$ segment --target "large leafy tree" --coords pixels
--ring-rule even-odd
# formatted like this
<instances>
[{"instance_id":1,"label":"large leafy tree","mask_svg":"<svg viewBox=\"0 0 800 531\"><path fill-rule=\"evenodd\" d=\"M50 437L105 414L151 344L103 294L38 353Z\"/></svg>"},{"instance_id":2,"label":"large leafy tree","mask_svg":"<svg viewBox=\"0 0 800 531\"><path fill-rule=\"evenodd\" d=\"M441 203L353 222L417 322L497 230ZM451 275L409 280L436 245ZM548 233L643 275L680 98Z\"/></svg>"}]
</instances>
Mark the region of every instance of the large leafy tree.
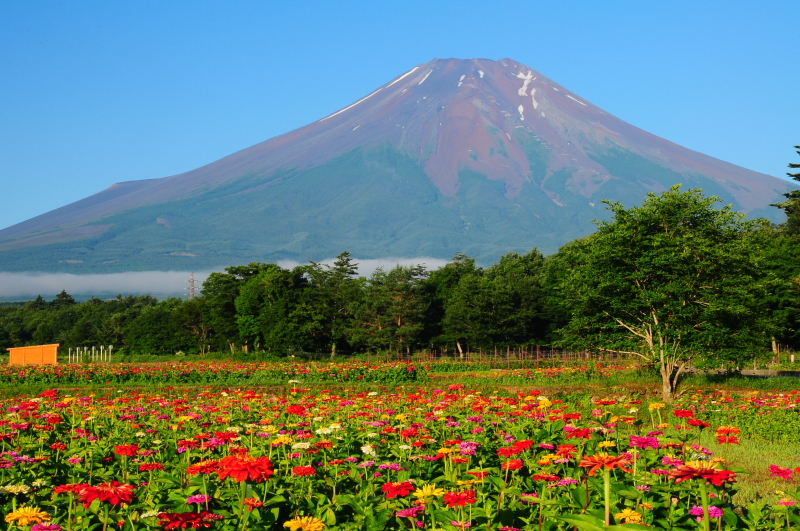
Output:
<instances>
[{"instance_id":1,"label":"large leafy tree","mask_svg":"<svg viewBox=\"0 0 800 531\"><path fill-rule=\"evenodd\" d=\"M796 236L800 236L800 190L794 190L783 195L787 198L787 200L773 205L783 209L787 216L785 227L788 232ZM795 173L787 172L787 176L792 177L795 181L800 181L800 172ZM788 166L791 169L800 169L800 163L789 163ZM796 154L800 155L800 146L793 146L798 150Z\"/></svg>"},{"instance_id":2,"label":"large leafy tree","mask_svg":"<svg viewBox=\"0 0 800 531\"><path fill-rule=\"evenodd\" d=\"M704 197L699 189L683 192L677 186L657 196L650 193L641 206L626 210L620 203L606 202L614 217L609 221L598 223L598 230L583 248L584 256L566 280L564 292L570 312L570 321L561 331L563 345L632 354L656 366L661 374L663 400L672 401L682 373L691 361L712 365L727 361L739 361L766 348L765 321L759 317L766 286L755 233L762 221L746 221L729 207L715 208L717 197Z\"/></svg>"}]
</instances>

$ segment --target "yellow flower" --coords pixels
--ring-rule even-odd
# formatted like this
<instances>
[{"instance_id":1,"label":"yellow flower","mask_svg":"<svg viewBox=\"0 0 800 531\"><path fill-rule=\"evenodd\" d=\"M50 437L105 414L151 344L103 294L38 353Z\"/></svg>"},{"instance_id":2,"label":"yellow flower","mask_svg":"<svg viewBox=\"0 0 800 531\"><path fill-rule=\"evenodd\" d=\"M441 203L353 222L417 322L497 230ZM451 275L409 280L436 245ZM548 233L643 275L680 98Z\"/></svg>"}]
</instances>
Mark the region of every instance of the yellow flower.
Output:
<instances>
[{"instance_id":1,"label":"yellow flower","mask_svg":"<svg viewBox=\"0 0 800 531\"><path fill-rule=\"evenodd\" d=\"M548 400L544 399L539 401L539 409L545 409L551 406L552 404L552 402Z\"/></svg>"},{"instance_id":2,"label":"yellow flower","mask_svg":"<svg viewBox=\"0 0 800 531\"><path fill-rule=\"evenodd\" d=\"M416 498L434 497L438 497L444 495L444 489L438 488L435 485L429 484L421 487L416 490L413 494Z\"/></svg>"},{"instance_id":3,"label":"yellow flower","mask_svg":"<svg viewBox=\"0 0 800 531\"><path fill-rule=\"evenodd\" d=\"M652 403L650 404L649 405L649 410L653 411L654 410L662 409L666 407L666 404L662 403Z\"/></svg>"},{"instance_id":4,"label":"yellow flower","mask_svg":"<svg viewBox=\"0 0 800 531\"><path fill-rule=\"evenodd\" d=\"M293 440L289 437L285 436L281 436L276 438L271 442L272 446L279 446L287 444L290 444Z\"/></svg>"},{"instance_id":5,"label":"yellow flower","mask_svg":"<svg viewBox=\"0 0 800 531\"><path fill-rule=\"evenodd\" d=\"M551 464L552 461L558 458L559 457L555 454L546 454L541 456L539 461L538 462L539 465L545 466Z\"/></svg>"},{"instance_id":6,"label":"yellow flower","mask_svg":"<svg viewBox=\"0 0 800 531\"><path fill-rule=\"evenodd\" d=\"M454 450L454 448L443 447L438 450L437 449L437 453L444 455L446 455L452 453Z\"/></svg>"},{"instance_id":7,"label":"yellow flower","mask_svg":"<svg viewBox=\"0 0 800 531\"><path fill-rule=\"evenodd\" d=\"M407 418L408 417L404 414L399 414L394 417L395 419L396 420L400 422L406 422Z\"/></svg>"},{"instance_id":8,"label":"yellow flower","mask_svg":"<svg viewBox=\"0 0 800 531\"><path fill-rule=\"evenodd\" d=\"M613 441L603 441L598 444L598 447L603 448L612 448L616 446L616 443Z\"/></svg>"},{"instance_id":9,"label":"yellow flower","mask_svg":"<svg viewBox=\"0 0 800 531\"><path fill-rule=\"evenodd\" d=\"M458 486L472 486L478 483L482 483L482 480L473 479L471 480L458 480L457 483Z\"/></svg>"},{"instance_id":10,"label":"yellow flower","mask_svg":"<svg viewBox=\"0 0 800 531\"><path fill-rule=\"evenodd\" d=\"M52 517L47 513L42 511L37 507L23 506L5 516L5 521L10 524L16 524L21 527L41 523L44 521L49 521Z\"/></svg>"},{"instance_id":11,"label":"yellow flower","mask_svg":"<svg viewBox=\"0 0 800 531\"><path fill-rule=\"evenodd\" d=\"M283 526L288 528L292 531L322 531L325 527L323 521L317 518L309 516L297 517L284 523Z\"/></svg>"},{"instance_id":12,"label":"yellow flower","mask_svg":"<svg viewBox=\"0 0 800 531\"><path fill-rule=\"evenodd\" d=\"M641 514L637 512L630 509L625 509L621 512L614 515L617 520L621 519L625 521L622 523L637 523L641 522Z\"/></svg>"}]
</instances>

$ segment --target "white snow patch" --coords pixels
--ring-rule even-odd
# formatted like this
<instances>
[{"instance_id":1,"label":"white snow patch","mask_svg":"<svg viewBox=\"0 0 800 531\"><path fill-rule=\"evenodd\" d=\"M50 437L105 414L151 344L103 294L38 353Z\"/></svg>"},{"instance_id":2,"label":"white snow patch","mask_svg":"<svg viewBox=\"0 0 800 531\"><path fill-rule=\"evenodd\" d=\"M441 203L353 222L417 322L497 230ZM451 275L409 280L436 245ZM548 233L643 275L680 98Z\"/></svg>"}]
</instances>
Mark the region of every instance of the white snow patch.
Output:
<instances>
[{"instance_id":1,"label":"white snow patch","mask_svg":"<svg viewBox=\"0 0 800 531\"><path fill-rule=\"evenodd\" d=\"M319 122L326 120L346 111L360 103L364 101L381 90L383 89L381 87L375 91L367 96L361 99L349 106L320 120Z\"/></svg>"},{"instance_id":2,"label":"white snow patch","mask_svg":"<svg viewBox=\"0 0 800 531\"><path fill-rule=\"evenodd\" d=\"M387 84L387 88L391 86L400 81L412 73L420 67L418 66L417 66L394 81L388 85Z\"/></svg>"},{"instance_id":3,"label":"white snow patch","mask_svg":"<svg viewBox=\"0 0 800 531\"><path fill-rule=\"evenodd\" d=\"M463 81L465 77L465 75L462 75L459 80L459 81Z\"/></svg>"},{"instance_id":4,"label":"white snow patch","mask_svg":"<svg viewBox=\"0 0 800 531\"><path fill-rule=\"evenodd\" d=\"M421 85L428 77L432 72L432 70L430 70L418 84L419 85Z\"/></svg>"},{"instance_id":5,"label":"white snow patch","mask_svg":"<svg viewBox=\"0 0 800 531\"><path fill-rule=\"evenodd\" d=\"M578 100L570 95L567 95L567 97L580 104L586 106L586 104Z\"/></svg>"},{"instance_id":6,"label":"white snow patch","mask_svg":"<svg viewBox=\"0 0 800 531\"><path fill-rule=\"evenodd\" d=\"M360 125L358 125L351 130L354 131L360 127Z\"/></svg>"},{"instance_id":7,"label":"white snow patch","mask_svg":"<svg viewBox=\"0 0 800 531\"><path fill-rule=\"evenodd\" d=\"M484 77L484 72L481 70L478 71L481 79L482 78Z\"/></svg>"},{"instance_id":8,"label":"white snow patch","mask_svg":"<svg viewBox=\"0 0 800 531\"><path fill-rule=\"evenodd\" d=\"M552 88L556 91L559 91L559 89L555 87Z\"/></svg>"},{"instance_id":9,"label":"white snow patch","mask_svg":"<svg viewBox=\"0 0 800 531\"><path fill-rule=\"evenodd\" d=\"M527 96L527 88L530 83L534 78L533 77L532 71L529 70L527 74L524 74L521 72L516 75L517 78L523 80L523 85L518 91L518 96Z\"/></svg>"},{"instance_id":10,"label":"white snow patch","mask_svg":"<svg viewBox=\"0 0 800 531\"><path fill-rule=\"evenodd\" d=\"M518 108L518 112L520 113L520 119L524 121L524 116L523 111L524 113L524 109L523 105L520 104Z\"/></svg>"},{"instance_id":11,"label":"white snow patch","mask_svg":"<svg viewBox=\"0 0 800 531\"><path fill-rule=\"evenodd\" d=\"M539 103L536 101L535 96L537 90L536 88L532 88L531 95L532 103L535 111L538 107Z\"/></svg>"}]
</instances>

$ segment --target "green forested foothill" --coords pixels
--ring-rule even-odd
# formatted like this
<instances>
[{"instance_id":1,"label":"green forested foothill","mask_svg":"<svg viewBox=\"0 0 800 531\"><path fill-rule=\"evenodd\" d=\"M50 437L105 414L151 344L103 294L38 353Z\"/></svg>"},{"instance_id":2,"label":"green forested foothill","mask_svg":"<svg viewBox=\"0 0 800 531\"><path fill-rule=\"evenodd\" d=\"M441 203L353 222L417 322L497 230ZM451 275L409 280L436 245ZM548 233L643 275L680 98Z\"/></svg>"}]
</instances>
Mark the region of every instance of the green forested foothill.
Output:
<instances>
[{"instance_id":1,"label":"green forested foothill","mask_svg":"<svg viewBox=\"0 0 800 531\"><path fill-rule=\"evenodd\" d=\"M356 261L346 251L330 266L313 262L290 269L266 262L231 267L209 276L199 297L189 300L131 296L107 300L93 299L79 304L64 291L49 303L40 297L23 305L0 306L0 347L60 342L64 348L114 344L116 352L162 354L241 350L283 356L297 351L329 354L384 351L411 352L421 349L445 349L453 353L544 345L599 351L632 353L661 369L666 393L688 362L738 367L778 345L800 346L800 234L795 223L775 225L763 220L748 221L728 207L718 208L718 199L675 187L659 195L650 195L641 206L627 209L617 202L608 204L610 220L599 222L596 234L569 243L547 258L535 249L525 254L510 252L489 268L480 268L471 257L458 253L448 265L430 272L418 265L376 270L369 278L358 277Z\"/></svg>"}]
</instances>

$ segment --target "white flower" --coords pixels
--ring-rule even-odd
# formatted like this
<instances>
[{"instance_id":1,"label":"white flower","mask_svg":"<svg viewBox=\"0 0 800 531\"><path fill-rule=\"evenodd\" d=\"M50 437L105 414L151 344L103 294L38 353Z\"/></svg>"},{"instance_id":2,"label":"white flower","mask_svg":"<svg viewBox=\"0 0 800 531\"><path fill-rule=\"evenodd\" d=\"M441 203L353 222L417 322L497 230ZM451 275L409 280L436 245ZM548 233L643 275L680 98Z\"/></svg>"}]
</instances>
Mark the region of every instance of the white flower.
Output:
<instances>
[{"instance_id":1,"label":"white flower","mask_svg":"<svg viewBox=\"0 0 800 531\"><path fill-rule=\"evenodd\" d=\"M228 427L227 431L233 432L236 433L240 433L243 429L240 427L230 426L232 427Z\"/></svg>"},{"instance_id":2,"label":"white flower","mask_svg":"<svg viewBox=\"0 0 800 531\"><path fill-rule=\"evenodd\" d=\"M298 380L290 380L286 383L293 384L297 384L302 383Z\"/></svg>"},{"instance_id":3,"label":"white flower","mask_svg":"<svg viewBox=\"0 0 800 531\"><path fill-rule=\"evenodd\" d=\"M296 450L301 449L309 449L310 447L310 443L306 442L299 442L292 445L292 449Z\"/></svg>"},{"instance_id":4,"label":"white flower","mask_svg":"<svg viewBox=\"0 0 800 531\"><path fill-rule=\"evenodd\" d=\"M380 436L378 435L380 434L372 432L374 433L367 433L366 436L370 438L374 438Z\"/></svg>"},{"instance_id":5,"label":"white flower","mask_svg":"<svg viewBox=\"0 0 800 531\"><path fill-rule=\"evenodd\" d=\"M8 494L27 494L30 490L30 486L24 485L7 485L0 488L0 492Z\"/></svg>"},{"instance_id":6,"label":"white flower","mask_svg":"<svg viewBox=\"0 0 800 531\"><path fill-rule=\"evenodd\" d=\"M409 445L400 445L398 448L401 450L410 450L412 447Z\"/></svg>"},{"instance_id":7,"label":"white flower","mask_svg":"<svg viewBox=\"0 0 800 531\"><path fill-rule=\"evenodd\" d=\"M333 423L329 425L329 429L333 430L334 431L338 431L342 430L342 428L341 424L337 423Z\"/></svg>"},{"instance_id":8,"label":"white flower","mask_svg":"<svg viewBox=\"0 0 800 531\"><path fill-rule=\"evenodd\" d=\"M46 481L45 481L41 479L36 479L38 480L33 481L32 486L35 487L41 487L46 485L47 484Z\"/></svg>"},{"instance_id":9,"label":"white flower","mask_svg":"<svg viewBox=\"0 0 800 531\"><path fill-rule=\"evenodd\" d=\"M140 518L152 518L157 516L163 511L155 511L151 510L141 514Z\"/></svg>"},{"instance_id":10,"label":"white flower","mask_svg":"<svg viewBox=\"0 0 800 531\"><path fill-rule=\"evenodd\" d=\"M374 396L378 395L378 392L370 392L366 395L369 396Z\"/></svg>"},{"instance_id":11,"label":"white flower","mask_svg":"<svg viewBox=\"0 0 800 531\"><path fill-rule=\"evenodd\" d=\"M135 437L140 438L145 437L147 433L140 431L136 433L135 432Z\"/></svg>"},{"instance_id":12,"label":"white flower","mask_svg":"<svg viewBox=\"0 0 800 531\"><path fill-rule=\"evenodd\" d=\"M312 420L315 422L320 422L324 420L324 417L321 417L317 416L319 417L314 417Z\"/></svg>"},{"instance_id":13,"label":"white flower","mask_svg":"<svg viewBox=\"0 0 800 531\"><path fill-rule=\"evenodd\" d=\"M329 428L320 428L316 430L316 433L319 435L327 435L333 433L333 430Z\"/></svg>"},{"instance_id":14,"label":"white flower","mask_svg":"<svg viewBox=\"0 0 800 531\"><path fill-rule=\"evenodd\" d=\"M368 455L375 456L376 454L373 446L369 445L366 445L361 447L361 451L366 455Z\"/></svg>"},{"instance_id":15,"label":"white flower","mask_svg":"<svg viewBox=\"0 0 800 531\"><path fill-rule=\"evenodd\" d=\"M629 413L636 413L638 412L638 408L631 408L629 411Z\"/></svg>"}]
</instances>

